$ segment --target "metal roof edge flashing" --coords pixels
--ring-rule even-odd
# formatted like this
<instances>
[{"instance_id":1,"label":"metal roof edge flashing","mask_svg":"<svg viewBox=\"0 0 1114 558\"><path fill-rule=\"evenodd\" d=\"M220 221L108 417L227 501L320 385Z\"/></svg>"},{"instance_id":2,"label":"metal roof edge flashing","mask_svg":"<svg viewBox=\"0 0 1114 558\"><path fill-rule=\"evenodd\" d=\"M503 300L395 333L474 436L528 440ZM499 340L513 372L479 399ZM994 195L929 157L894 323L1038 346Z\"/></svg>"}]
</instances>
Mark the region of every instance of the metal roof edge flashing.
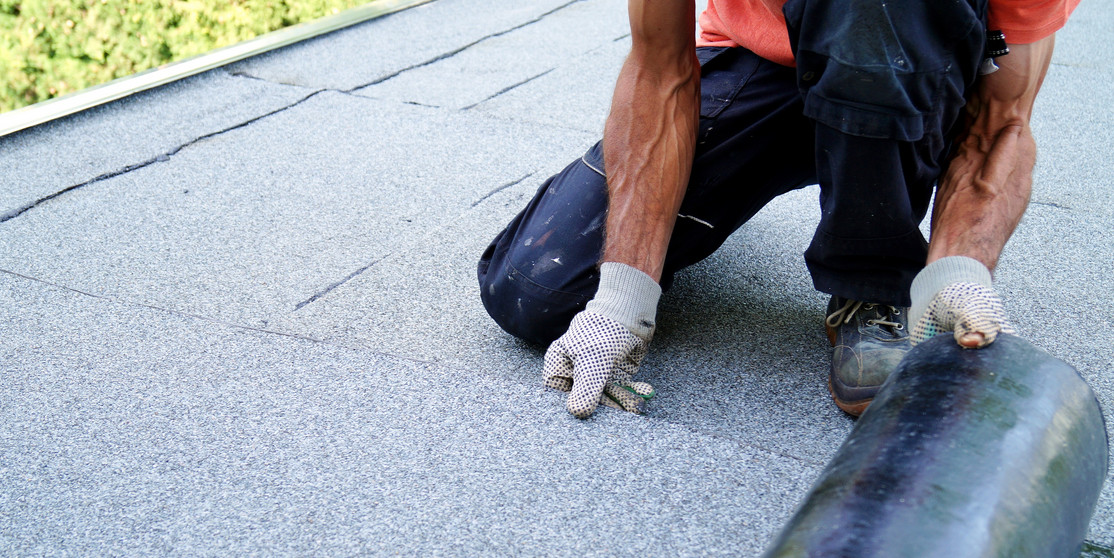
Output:
<instances>
[{"instance_id":1,"label":"metal roof edge flashing","mask_svg":"<svg viewBox=\"0 0 1114 558\"><path fill-rule=\"evenodd\" d=\"M0 114L0 137L66 116L238 61L350 26L433 1L429 0L374 0L369 3L329 16L279 29L242 42L212 50L206 53L153 68L62 96Z\"/></svg>"}]
</instances>

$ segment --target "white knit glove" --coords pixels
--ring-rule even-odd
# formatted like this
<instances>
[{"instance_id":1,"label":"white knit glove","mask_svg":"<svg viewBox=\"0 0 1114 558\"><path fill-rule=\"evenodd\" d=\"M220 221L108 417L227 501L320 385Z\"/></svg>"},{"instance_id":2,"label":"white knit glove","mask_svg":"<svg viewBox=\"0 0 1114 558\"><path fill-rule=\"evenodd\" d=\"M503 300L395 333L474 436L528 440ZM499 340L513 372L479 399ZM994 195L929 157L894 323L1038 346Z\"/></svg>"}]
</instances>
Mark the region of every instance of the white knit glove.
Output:
<instances>
[{"instance_id":1,"label":"white knit glove","mask_svg":"<svg viewBox=\"0 0 1114 558\"><path fill-rule=\"evenodd\" d=\"M957 343L963 348L982 348L993 342L1000 333L1016 333L1007 319L1000 298L993 288L990 272L982 263L968 257L952 256L938 260L927 266L915 277L911 288L912 306L910 314L910 323L914 324L910 338L913 346L942 333L952 332Z\"/></svg>"},{"instance_id":2,"label":"white knit glove","mask_svg":"<svg viewBox=\"0 0 1114 558\"><path fill-rule=\"evenodd\" d=\"M579 418L588 418L600 403L640 414L646 400L653 396L655 390L649 384L632 380L646 354L655 326L656 307L661 293L660 286L648 275L628 265L612 262L602 263L599 289L585 309L574 317L566 333L551 344L545 356L544 371L544 385L570 393L565 404L569 412Z\"/></svg>"}]
</instances>

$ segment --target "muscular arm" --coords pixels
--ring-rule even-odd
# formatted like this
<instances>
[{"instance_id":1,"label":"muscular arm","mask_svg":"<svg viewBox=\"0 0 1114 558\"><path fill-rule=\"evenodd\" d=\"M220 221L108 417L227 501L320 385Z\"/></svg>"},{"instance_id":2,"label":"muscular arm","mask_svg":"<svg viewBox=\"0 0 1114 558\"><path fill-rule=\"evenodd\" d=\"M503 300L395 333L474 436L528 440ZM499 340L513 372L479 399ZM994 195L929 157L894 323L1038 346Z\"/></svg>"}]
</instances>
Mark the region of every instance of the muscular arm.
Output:
<instances>
[{"instance_id":1,"label":"muscular arm","mask_svg":"<svg viewBox=\"0 0 1114 558\"><path fill-rule=\"evenodd\" d=\"M608 180L609 202L603 260L631 265L660 282L667 247L688 181L693 157L699 112L699 68L694 47L695 7L692 0L628 0L632 37L632 50L620 73L605 129L603 145Z\"/></svg>"},{"instance_id":2,"label":"muscular arm","mask_svg":"<svg viewBox=\"0 0 1114 558\"><path fill-rule=\"evenodd\" d=\"M1010 46L1010 54L997 60L1001 70L979 78L976 93L967 105L968 131L959 138L957 151L938 186L933 213L928 263L947 256L966 256L978 260L993 270L1004 247L1027 207L1031 189L1031 174L1035 163L1036 147L1029 124L1035 99L1050 62L1055 38L1051 36L1036 43Z\"/></svg>"}]
</instances>

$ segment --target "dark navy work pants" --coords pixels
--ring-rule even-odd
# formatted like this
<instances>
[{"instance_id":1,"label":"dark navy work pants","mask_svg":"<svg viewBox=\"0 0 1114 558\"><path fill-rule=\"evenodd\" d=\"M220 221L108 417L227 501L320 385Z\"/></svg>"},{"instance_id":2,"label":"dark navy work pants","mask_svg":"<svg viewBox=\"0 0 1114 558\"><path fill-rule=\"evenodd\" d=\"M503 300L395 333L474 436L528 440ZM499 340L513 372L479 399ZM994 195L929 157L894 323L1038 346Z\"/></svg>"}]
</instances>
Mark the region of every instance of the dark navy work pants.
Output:
<instances>
[{"instance_id":1,"label":"dark navy work pants","mask_svg":"<svg viewBox=\"0 0 1114 558\"><path fill-rule=\"evenodd\" d=\"M983 53L985 0L789 0L784 9L798 68L780 66L741 48L700 48L701 104L696 151L689 183L670 242L661 283L668 290L675 272L710 255L739 227L777 195L812 184L820 184L821 220L805 256L815 287L823 292L863 301L908 306L911 279L924 266L927 245L918 227L926 212L936 180L944 166L951 136ZM525 209L493 240L477 265L482 298L487 311L505 331L543 345L560 336L596 291L608 192L601 144L597 145L543 184Z\"/></svg>"}]
</instances>

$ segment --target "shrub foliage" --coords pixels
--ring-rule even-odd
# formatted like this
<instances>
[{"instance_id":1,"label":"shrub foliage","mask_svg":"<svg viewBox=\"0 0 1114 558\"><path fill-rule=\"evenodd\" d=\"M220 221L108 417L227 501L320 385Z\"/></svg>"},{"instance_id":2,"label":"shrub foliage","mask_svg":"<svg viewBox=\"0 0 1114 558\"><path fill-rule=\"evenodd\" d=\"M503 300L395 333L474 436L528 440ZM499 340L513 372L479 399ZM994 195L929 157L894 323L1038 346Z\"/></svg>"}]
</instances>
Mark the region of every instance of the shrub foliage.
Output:
<instances>
[{"instance_id":1,"label":"shrub foliage","mask_svg":"<svg viewBox=\"0 0 1114 558\"><path fill-rule=\"evenodd\" d=\"M314 19L365 3L370 0L0 0L0 113L231 44L296 23Z\"/></svg>"}]
</instances>

